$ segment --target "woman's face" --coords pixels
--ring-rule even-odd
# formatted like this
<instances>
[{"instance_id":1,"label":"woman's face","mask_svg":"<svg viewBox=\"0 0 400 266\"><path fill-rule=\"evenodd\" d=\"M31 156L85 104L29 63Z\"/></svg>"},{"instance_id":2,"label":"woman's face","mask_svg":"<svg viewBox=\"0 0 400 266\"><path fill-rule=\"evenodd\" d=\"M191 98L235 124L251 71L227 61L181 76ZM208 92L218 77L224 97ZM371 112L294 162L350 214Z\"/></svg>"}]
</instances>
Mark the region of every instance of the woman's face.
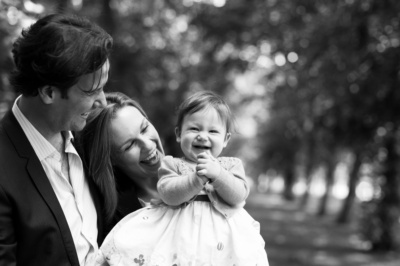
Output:
<instances>
[{"instance_id":1,"label":"woman's face","mask_svg":"<svg viewBox=\"0 0 400 266\"><path fill-rule=\"evenodd\" d=\"M112 139L112 144L115 149L114 164L122 170L126 174L133 179L137 180L156 177L164 154L160 139L157 131L154 127L142 114L138 109L132 106L125 106L116 113L116 117L112 119L110 127Z\"/></svg>"}]
</instances>

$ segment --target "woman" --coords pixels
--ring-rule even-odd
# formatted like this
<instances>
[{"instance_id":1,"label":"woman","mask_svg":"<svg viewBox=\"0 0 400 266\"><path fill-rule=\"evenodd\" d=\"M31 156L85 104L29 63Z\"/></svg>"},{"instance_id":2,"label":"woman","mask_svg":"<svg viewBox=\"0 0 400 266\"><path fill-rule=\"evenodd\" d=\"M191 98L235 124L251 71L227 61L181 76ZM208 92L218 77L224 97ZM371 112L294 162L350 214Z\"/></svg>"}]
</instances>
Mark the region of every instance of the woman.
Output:
<instances>
[{"instance_id":1,"label":"woman","mask_svg":"<svg viewBox=\"0 0 400 266\"><path fill-rule=\"evenodd\" d=\"M103 197L105 215L108 226L106 233L120 220L128 214L140 208L153 199L159 199L156 185L158 180L157 175L164 153L158 132L149 121L144 111L138 103L122 93L106 93L107 107L97 109L90 114L86 126L76 137L76 147L82 158L87 173L97 185Z\"/></svg>"},{"instance_id":2,"label":"woman","mask_svg":"<svg viewBox=\"0 0 400 266\"><path fill-rule=\"evenodd\" d=\"M158 190L164 203L138 210L128 215L117 224L108 235L101 246L95 264L99 266L112 265L124 266L133 265L214 265L269 266L264 241L260 233L260 224L256 221L243 209L249 190L242 161L238 158L220 156L230 139L233 129L233 117L227 104L217 95L208 91L195 93L183 102L178 110L178 123L175 131L177 140L180 144L184 156L180 158L165 156L158 172Z\"/></svg>"}]
</instances>

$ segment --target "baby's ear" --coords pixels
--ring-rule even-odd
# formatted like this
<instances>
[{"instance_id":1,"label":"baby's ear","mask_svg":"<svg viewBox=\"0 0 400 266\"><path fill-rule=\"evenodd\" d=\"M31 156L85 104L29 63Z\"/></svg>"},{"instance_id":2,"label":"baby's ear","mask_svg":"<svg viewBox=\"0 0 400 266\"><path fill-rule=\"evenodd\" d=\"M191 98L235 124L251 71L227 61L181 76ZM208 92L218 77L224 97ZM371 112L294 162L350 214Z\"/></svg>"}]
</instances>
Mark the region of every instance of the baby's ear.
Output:
<instances>
[{"instance_id":1,"label":"baby's ear","mask_svg":"<svg viewBox=\"0 0 400 266\"><path fill-rule=\"evenodd\" d=\"M176 141L179 143L181 140L180 134L181 134L180 130L177 126L175 129Z\"/></svg>"},{"instance_id":2,"label":"baby's ear","mask_svg":"<svg viewBox=\"0 0 400 266\"><path fill-rule=\"evenodd\" d=\"M225 148L226 147L228 143L231 138L231 133L228 132L225 137L224 143L223 147Z\"/></svg>"}]
</instances>

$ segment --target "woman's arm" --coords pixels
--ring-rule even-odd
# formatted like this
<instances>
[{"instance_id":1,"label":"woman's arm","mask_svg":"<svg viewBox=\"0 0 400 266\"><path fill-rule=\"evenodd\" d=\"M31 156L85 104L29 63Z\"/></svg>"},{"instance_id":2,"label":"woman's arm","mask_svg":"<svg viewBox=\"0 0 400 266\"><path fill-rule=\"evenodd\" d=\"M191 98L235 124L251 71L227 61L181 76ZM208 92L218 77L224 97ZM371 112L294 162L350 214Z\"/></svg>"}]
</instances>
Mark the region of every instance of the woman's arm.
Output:
<instances>
[{"instance_id":1,"label":"woman's arm","mask_svg":"<svg viewBox=\"0 0 400 266\"><path fill-rule=\"evenodd\" d=\"M186 175L181 175L177 173L177 169L176 162L172 156L166 156L163 160L158 172L159 180L157 184L157 188L161 198L166 204L173 206L177 206L183 203L188 201L200 192L204 188L204 183L200 177L196 176L196 173L190 173Z\"/></svg>"}]
</instances>

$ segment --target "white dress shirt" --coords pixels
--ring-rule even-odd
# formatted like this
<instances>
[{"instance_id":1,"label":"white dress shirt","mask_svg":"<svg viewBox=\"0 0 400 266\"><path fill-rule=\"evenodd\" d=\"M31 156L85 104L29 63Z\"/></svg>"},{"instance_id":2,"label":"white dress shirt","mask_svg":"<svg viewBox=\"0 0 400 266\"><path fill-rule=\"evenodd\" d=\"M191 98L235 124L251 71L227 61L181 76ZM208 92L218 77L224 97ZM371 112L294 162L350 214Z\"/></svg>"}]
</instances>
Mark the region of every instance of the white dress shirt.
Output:
<instances>
[{"instance_id":1,"label":"white dress shirt","mask_svg":"<svg viewBox=\"0 0 400 266\"><path fill-rule=\"evenodd\" d=\"M98 229L97 226L97 215L94 203L90 193L88 183L84 175L83 167L81 159L78 154L71 141L73 137L71 132L63 132L65 143L65 152L68 156L70 181L62 172L62 159L61 155L37 130L22 113L17 104L21 96L16 99L13 106L12 111L23 130L33 148L41 163L60 204L65 216L71 232L76 249L80 265L92 265L94 262L94 257L98 249L97 240Z\"/></svg>"}]
</instances>

